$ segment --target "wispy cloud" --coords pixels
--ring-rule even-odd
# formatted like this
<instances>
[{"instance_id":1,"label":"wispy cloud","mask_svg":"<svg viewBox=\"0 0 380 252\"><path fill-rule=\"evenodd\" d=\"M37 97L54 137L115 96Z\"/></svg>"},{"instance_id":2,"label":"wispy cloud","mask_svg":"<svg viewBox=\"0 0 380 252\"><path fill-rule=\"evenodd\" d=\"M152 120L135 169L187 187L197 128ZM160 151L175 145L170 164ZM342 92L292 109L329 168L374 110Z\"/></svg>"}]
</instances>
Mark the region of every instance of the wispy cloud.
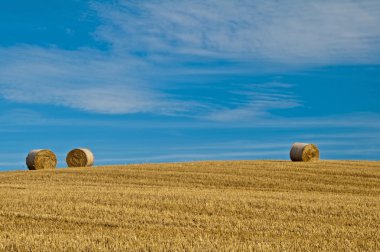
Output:
<instances>
[{"instance_id":1,"label":"wispy cloud","mask_svg":"<svg viewBox=\"0 0 380 252\"><path fill-rule=\"evenodd\" d=\"M280 86L272 87L270 83L265 83L266 87L237 85L229 93L230 100L221 103L209 92L203 99L191 98L171 91L179 86L190 72L193 76L200 76L205 73L222 74L239 71L251 73L260 68L275 69L280 65L286 68L290 65L302 67L337 64L357 64L380 63L380 14L380 4L376 1L316 1L310 2L297 0L281 1L229 1L225 0L191 1L181 1L174 3L170 1L120 1L109 3L95 1L92 6L97 12L103 23L94 33L95 38L106 42L110 45L106 51L90 47L69 51L54 47L46 48L25 45L5 48L0 48L0 97L22 103L54 104L90 112L112 114L145 113L188 116L223 121L269 116L272 109L287 109L301 104L300 100Z\"/></svg>"},{"instance_id":2,"label":"wispy cloud","mask_svg":"<svg viewBox=\"0 0 380 252\"><path fill-rule=\"evenodd\" d=\"M103 153L104 157L100 157L97 161L102 164L125 163L168 162L166 161L209 160L258 159L275 159L288 160L290 149L295 137L300 140L317 144L321 153L322 159L338 159L344 156L349 157L349 159L369 159L378 158L380 149L378 138L373 138L370 134L366 135L352 131L346 133L347 137L335 133L332 131L324 134L310 135L306 133L299 133L295 132L277 135L264 141L264 137L254 140L253 139L212 142L200 142L191 144L184 146L162 146L159 153L146 149L133 153L122 151L119 153L115 152L107 154ZM370 131L371 134L378 134L378 130Z\"/></svg>"},{"instance_id":3,"label":"wispy cloud","mask_svg":"<svg viewBox=\"0 0 380 252\"><path fill-rule=\"evenodd\" d=\"M21 103L54 104L91 112L110 114L149 113L164 115L177 115L187 117L206 118L213 120L230 120L242 118L250 118L264 115L272 108L287 108L296 106L297 102L292 95L286 93L289 87L280 83L275 84L271 83L249 85L236 83L218 91L223 92L228 99L222 102L213 97L212 92L195 97L188 97L184 94L171 94L170 90L179 89L168 84L173 78L154 77L155 67L142 59L128 55L119 55L87 49L83 49L76 51L67 51L54 48L41 48L28 46L0 49L0 74L0 94L3 98ZM215 89L210 85L209 90Z\"/></svg>"},{"instance_id":4,"label":"wispy cloud","mask_svg":"<svg viewBox=\"0 0 380 252\"><path fill-rule=\"evenodd\" d=\"M309 64L326 64L379 63L380 33L378 26L380 22L380 3L374 0L360 1L304 1L300 0L278 1L253 1L247 0L231 1L227 0L189 1L181 1L174 3L170 1L126 1L120 0L112 4L94 4L95 7L107 22L99 28L97 33L100 38L107 41L119 51L131 51L153 53L172 54L224 58L231 58L241 61L271 62L300 65ZM129 39L121 40L120 35Z\"/></svg>"},{"instance_id":5,"label":"wispy cloud","mask_svg":"<svg viewBox=\"0 0 380 252\"><path fill-rule=\"evenodd\" d=\"M240 121L256 119L269 116L272 109L287 109L299 106L300 104L297 97L288 89L293 85L282 83L273 82L269 83L265 83L246 85L240 90L230 90L229 96L233 97L234 101L227 104L228 107L220 108L214 111L209 112L205 119L217 121L233 121L240 120Z\"/></svg>"},{"instance_id":6,"label":"wispy cloud","mask_svg":"<svg viewBox=\"0 0 380 252\"><path fill-rule=\"evenodd\" d=\"M19 47L0 49L0 85L1 89L0 94L5 98L16 102L56 104L92 112L116 114L121 113L151 112L170 113L181 110L183 105L179 104L163 93L155 89L154 84L147 84L138 76L139 69L143 69L144 63L136 58L129 58L125 56L121 58L97 51L86 49L75 51L68 51L52 48L47 49L35 47Z\"/></svg>"}]
</instances>

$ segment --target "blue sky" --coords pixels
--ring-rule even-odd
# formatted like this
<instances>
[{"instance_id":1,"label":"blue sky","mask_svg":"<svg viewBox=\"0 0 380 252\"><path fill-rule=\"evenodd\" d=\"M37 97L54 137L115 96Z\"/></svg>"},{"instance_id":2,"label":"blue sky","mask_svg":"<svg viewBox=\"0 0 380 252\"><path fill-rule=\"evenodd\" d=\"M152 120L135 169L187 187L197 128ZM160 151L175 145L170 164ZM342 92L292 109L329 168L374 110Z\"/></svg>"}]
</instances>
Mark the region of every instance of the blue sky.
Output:
<instances>
[{"instance_id":1,"label":"blue sky","mask_svg":"<svg viewBox=\"0 0 380 252\"><path fill-rule=\"evenodd\" d=\"M322 159L380 160L380 3L376 1L303 1L299 0L279 1L224 0L160 1L109 1L61 0L41 1L14 0L1 2L0 10L0 170L26 169L24 159L29 150L37 148L49 148L57 153L60 167L64 167L65 154L74 147L89 147L95 152L97 165L176 161L242 159L288 159L290 145L295 141L312 142L319 145Z\"/></svg>"}]
</instances>

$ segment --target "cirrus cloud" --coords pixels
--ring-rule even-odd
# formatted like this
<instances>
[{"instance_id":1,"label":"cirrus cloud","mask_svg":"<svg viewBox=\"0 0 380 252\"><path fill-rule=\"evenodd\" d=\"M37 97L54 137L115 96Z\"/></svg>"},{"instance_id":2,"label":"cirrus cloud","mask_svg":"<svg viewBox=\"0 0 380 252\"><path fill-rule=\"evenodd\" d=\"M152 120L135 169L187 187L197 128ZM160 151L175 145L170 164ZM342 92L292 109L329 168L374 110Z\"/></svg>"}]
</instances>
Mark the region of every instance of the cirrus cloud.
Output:
<instances>
[{"instance_id":1,"label":"cirrus cloud","mask_svg":"<svg viewBox=\"0 0 380 252\"><path fill-rule=\"evenodd\" d=\"M54 104L91 112L111 114L146 113L170 115L192 116L217 120L235 120L243 118L268 116L271 109L288 109L302 104L293 94L283 96L284 89L277 86L277 92L269 93L263 89L248 87L242 84L230 85L231 89L226 91L232 103L221 102L213 91L215 87L202 77L210 73L223 84L222 75L239 72L259 74L262 70L275 72L280 68L296 67L300 68L341 64L380 64L380 3L372 0L360 1L307 1L293 0L283 1L213 0L177 1L133 1L119 0L111 3L93 2L91 7L96 10L103 24L94 32L95 38L107 42L110 47L106 50L88 47L70 51L52 47L46 48L28 45L0 48L0 96L9 100L24 103ZM188 88L183 82L189 75L201 79L201 85L208 86L210 91L203 97L189 98L179 92L172 91ZM240 98L239 103L233 101Z\"/></svg>"}]
</instances>

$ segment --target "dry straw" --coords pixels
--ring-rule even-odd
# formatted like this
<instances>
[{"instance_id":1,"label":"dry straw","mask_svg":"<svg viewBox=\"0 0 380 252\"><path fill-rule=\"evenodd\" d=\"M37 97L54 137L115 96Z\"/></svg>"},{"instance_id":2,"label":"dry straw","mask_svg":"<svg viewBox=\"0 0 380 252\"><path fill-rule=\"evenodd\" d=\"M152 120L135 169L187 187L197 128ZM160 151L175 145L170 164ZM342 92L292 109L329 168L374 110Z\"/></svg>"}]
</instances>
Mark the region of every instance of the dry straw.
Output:
<instances>
[{"instance_id":1,"label":"dry straw","mask_svg":"<svg viewBox=\"0 0 380 252\"><path fill-rule=\"evenodd\" d=\"M319 160L319 150L317 146L313 144L305 143L294 143L290 151L290 157L292 161L302 161L306 162L311 161L315 161Z\"/></svg>"},{"instance_id":2,"label":"dry straw","mask_svg":"<svg viewBox=\"0 0 380 252\"><path fill-rule=\"evenodd\" d=\"M56 168L57 163L57 159L56 156L51 150L37 149L38 150L34 150L30 151L26 159L26 163L29 170L52 169Z\"/></svg>"},{"instance_id":3,"label":"dry straw","mask_svg":"<svg viewBox=\"0 0 380 252\"><path fill-rule=\"evenodd\" d=\"M94 161L94 156L90 149L86 149L80 148L82 149L74 149L70 151L67 155L66 160L67 165L70 167L88 167L93 165Z\"/></svg>"}]
</instances>

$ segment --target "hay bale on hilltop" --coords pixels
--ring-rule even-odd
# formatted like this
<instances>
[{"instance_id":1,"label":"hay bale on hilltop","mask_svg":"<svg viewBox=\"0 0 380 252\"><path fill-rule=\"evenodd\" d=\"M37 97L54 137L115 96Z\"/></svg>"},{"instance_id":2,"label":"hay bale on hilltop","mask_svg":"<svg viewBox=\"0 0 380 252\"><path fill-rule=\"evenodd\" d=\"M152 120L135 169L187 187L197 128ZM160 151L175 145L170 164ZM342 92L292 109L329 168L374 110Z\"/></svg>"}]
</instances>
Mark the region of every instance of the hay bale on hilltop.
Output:
<instances>
[{"instance_id":1,"label":"hay bale on hilltop","mask_svg":"<svg viewBox=\"0 0 380 252\"><path fill-rule=\"evenodd\" d=\"M57 164L57 160L56 156L51 150L41 149L36 149L38 150L34 150L30 151L26 159L26 164L29 170L52 169L56 168Z\"/></svg>"},{"instance_id":2,"label":"hay bale on hilltop","mask_svg":"<svg viewBox=\"0 0 380 252\"><path fill-rule=\"evenodd\" d=\"M79 148L78 149L74 149L70 151L67 155L66 160L67 165L70 167L89 167L93 165L94 161L94 156L90 149Z\"/></svg>"},{"instance_id":3,"label":"hay bale on hilltop","mask_svg":"<svg viewBox=\"0 0 380 252\"><path fill-rule=\"evenodd\" d=\"M320 153L318 148L316 145L307 143L294 143L291 148L290 153L290 159L293 161L302 161L304 162L315 161L319 160Z\"/></svg>"}]
</instances>

